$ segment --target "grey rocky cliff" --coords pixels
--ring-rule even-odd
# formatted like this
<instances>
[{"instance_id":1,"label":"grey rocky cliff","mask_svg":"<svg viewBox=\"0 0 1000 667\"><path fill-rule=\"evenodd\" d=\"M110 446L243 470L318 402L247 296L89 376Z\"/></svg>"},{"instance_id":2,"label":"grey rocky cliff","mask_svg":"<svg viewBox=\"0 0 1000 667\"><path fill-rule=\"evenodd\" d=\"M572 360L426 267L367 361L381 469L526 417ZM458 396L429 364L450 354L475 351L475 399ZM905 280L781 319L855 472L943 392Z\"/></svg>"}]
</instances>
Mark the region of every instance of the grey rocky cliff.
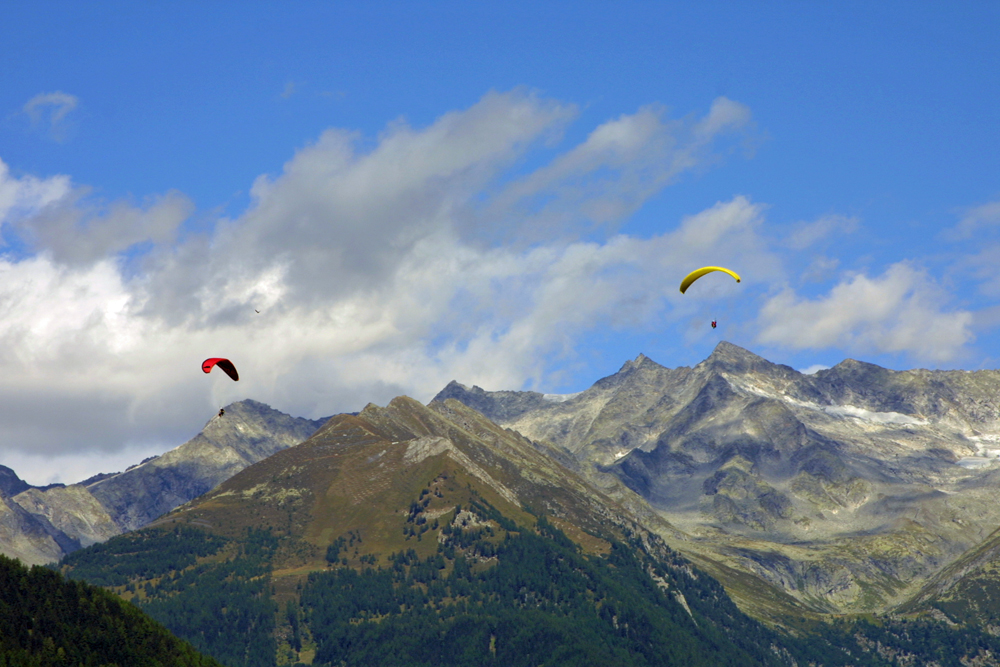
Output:
<instances>
[{"instance_id":1,"label":"grey rocky cliff","mask_svg":"<svg viewBox=\"0 0 1000 667\"><path fill-rule=\"evenodd\" d=\"M15 496L14 501L24 509L35 517L43 517L56 529L78 544L75 548L85 547L95 543L104 541L123 532L96 498L82 485L71 485L63 487L55 487L44 490L32 487Z\"/></svg>"},{"instance_id":2,"label":"grey rocky cliff","mask_svg":"<svg viewBox=\"0 0 1000 667\"><path fill-rule=\"evenodd\" d=\"M19 559L26 563L39 564L56 560L66 551L79 548L80 544L54 527L45 516L36 516L19 505L16 501L14 495L32 487L18 477L12 469L0 465L0 543L4 555Z\"/></svg>"},{"instance_id":3,"label":"grey rocky cliff","mask_svg":"<svg viewBox=\"0 0 1000 667\"><path fill-rule=\"evenodd\" d=\"M1000 373L993 371L894 371L852 360L808 376L723 341L705 361L692 368L667 369L642 355L585 391L567 396L546 396L531 392L487 392L451 383L448 396L482 410L500 424L558 450L572 452L591 480L608 490L615 480L637 493L663 518L686 533L689 539L674 545L692 557L706 556L762 578L818 611L883 610L904 599L936 572L979 543L1000 521L1000 505L994 497L1000 474Z\"/></svg>"},{"instance_id":4,"label":"grey rocky cliff","mask_svg":"<svg viewBox=\"0 0 1000 667\"><path fill-rule=\"evenodd\" d=\"M244 400L225 407L225 416L212 418L201 432L188 442L158 457L152 457L120 473L97 475L81 483L67 486L32 487L18 478L11 470L0 466L0 552L33 565L56 561L69 552L143 526L160 516L206 492L245 468L281 450L298 444L313 434L325 421L291 417L256 401Z\"/></svg>"}]
</instances>

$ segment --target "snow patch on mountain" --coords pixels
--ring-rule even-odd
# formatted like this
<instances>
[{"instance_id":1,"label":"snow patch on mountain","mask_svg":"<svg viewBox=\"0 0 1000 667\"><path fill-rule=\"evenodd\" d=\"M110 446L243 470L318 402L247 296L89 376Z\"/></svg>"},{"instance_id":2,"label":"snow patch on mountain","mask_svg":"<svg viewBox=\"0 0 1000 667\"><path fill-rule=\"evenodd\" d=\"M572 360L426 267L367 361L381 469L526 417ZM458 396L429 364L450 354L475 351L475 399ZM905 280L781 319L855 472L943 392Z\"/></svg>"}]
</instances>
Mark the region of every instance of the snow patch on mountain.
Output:
<instances>
[{"instance_id":1,"label":"snow patch on mountain","mask_svg":"<svg viewBox=\"0 0 1000 667\"><path fill-rule=\"evenodd\" d=\"M964 457L958 460L957 464L963 467L972 469L985 467L1000 462L1000 435L996 434L969 435L968 439L977 447L977 454L972 457Z\"/></svg>"},{"instance_id":2,"label":"snow patch on mountain","mask_svg":"<svg viewBox=\"0 0 1000 667\"><path fill-rule=\"evenodd\" d=\"M543 394L543 399L550 402L557 402L559 403L567 401L583 393L584 392L575 392L577 393L563 394Z\"/></svg>"},{"instance_id":3,"label":"snow patch on mountain","mask_svg":"<svg viewBox=\"0 0 1000 667\"><path fill-rule=\"evenodd\" d=\"M837 417L849 417L865 421L886 424L923 426L929 424L927 420L917 418L902 413L873 411L849 404L839 405L822 405L812 402L799 400L782 393L770 390L756 383L744 381L739 381L726 377L731 385L748 392L810 410L821 411L829 415Z\"/></svg>"},{"instance_id":4,"label":"snow patch on mountain","mask_svg":"<svg viewBox=\"0 0 1000 667\"><path fill-rule=\"evenodd\" d=\"M820 409L830 415L850 417L880 423L886 423L912 425L926 425L930 422L926 420L915 418L905 414L896 412L881 412L871 411L851 405L829 406L821 406L817 404L807 404L811 409Z\"/></svg>"}]
</instances>

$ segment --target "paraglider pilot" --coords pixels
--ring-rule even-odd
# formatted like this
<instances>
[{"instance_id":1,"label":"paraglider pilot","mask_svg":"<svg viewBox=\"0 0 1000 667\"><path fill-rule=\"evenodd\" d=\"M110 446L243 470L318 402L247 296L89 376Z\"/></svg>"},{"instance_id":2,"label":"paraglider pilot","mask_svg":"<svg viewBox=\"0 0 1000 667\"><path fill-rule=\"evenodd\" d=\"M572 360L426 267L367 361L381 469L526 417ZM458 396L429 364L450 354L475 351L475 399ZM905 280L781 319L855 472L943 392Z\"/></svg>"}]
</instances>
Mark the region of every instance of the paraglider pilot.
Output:
<instances>
[{"instance_id":1,"label":"paraglider pilot","mask_svg":"<svg viewBox=\"0 0 1000 667\"><path fill-rule=\"evenodd\" d=\"M711 327L714 329L717 328L717 323L714 319L711 323Z\"/></svg>"},{"instance_id":2,"label":"paraglider pilot","mask_svg":"<svg viewBox=\"0 0 1000 667\"><path fill-rule=\"evenodd\" d=\"M224 408L220 409L219 414L218 412L218 417L222 417L224 414Z\"/></svg>"}]
</instances>

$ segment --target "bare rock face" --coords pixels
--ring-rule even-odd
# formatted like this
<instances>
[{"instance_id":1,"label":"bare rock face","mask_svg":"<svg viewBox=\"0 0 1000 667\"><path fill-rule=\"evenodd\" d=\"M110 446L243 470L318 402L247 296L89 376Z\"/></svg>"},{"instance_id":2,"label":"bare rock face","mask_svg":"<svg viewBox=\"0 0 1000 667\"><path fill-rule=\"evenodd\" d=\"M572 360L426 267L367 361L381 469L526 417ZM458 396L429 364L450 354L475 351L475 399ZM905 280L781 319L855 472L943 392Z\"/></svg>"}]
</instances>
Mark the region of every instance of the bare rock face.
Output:
<instances>
[{"instance_id":1,"label":"bare rock face","mask_svg":"<svg viewBox=\"0 0 1000 667\"><path fill-rule=\"evenodd\" d=\"M36 517L26 511L10 498L1 498L0 503L0 543L3 547L3 554L29 564L38 564L56 561L65 553L78 549L80 545L53 527L43 518Z\"/></svg>"},{"instance_id":2,"label":"bare rock face","mask_svg":"<svg viewBox=\"0 0 1000 667\"><path fill-rule=\"evenodd\" d=\"M36 517L43 517L56 529L83 547L106 540L122 532L109 514L85 486L81 485L57 486L46 490L32 487L15 496L14 501L29 513Z\"/></svg>"},{"instance_id":3,"label":"bare rock face","mask_svg":"<svg viewBox=\"0 0 1000 667\"><path fill-rule=\"evenodd\" d=\"M489 392L452 383L443 392L551 449L572 453L590 481L607 490L615 479L637 493L690 539L673 545L693 558L702 555L765 579L817 611L884 610L905 599L943 567L980 542L1000 521L1000 505L994 496L1000 478L1000 371L893 371L852 359L809 376L723 341L705 361L692 368L667 369L642 355L579 394L556 396L525 392Z\"/></svg>"},{"instance_id":4,"label":"bare rock face","mask_svg":"<svg viewBox=\"0 0 1000 667\"><path fill-rule=\"evenodd\" d=\"M38 517L27 511L18 504L13 496L32 487L18 477L12 469L0 465L0 542L4 554L10 557L18 558L27 563L43 563L56 560L66 551L80 548L80 544L57 529L44 517Z\"/></svg>"},{"instance_id":5,"label":"bare rock face","mask_svg":"<svg viewBox=\"0 0 1000 667\"><path fill-rule=\"evenodd\" d=\"M97 475L79 484L66 486L32 487L18 478L11 469L0 466L0 553L19 558L28 565L58 561L64 554L147 524L163 514L205 493L243 469L281 450L298 444L314 433L324 421L291 417L256 401L246 400L226 406L224 417L214 417L194 439L160 456L151 458L120 473Z\"/></svg>"},{"instance_id":6,"label":"bare rock face","mask_svg":"<svg viewBox=\"0 0 1000 667\"><path fill-rule=\"evenodd\" d=\"M514 419L524 413L546 405L545 395L536 392L502 391L488 392L475 385L470 389L452 380L435 398L438 402L454 398L474 409L496 422L506 422Z\"/></svg>"}]
</instances>

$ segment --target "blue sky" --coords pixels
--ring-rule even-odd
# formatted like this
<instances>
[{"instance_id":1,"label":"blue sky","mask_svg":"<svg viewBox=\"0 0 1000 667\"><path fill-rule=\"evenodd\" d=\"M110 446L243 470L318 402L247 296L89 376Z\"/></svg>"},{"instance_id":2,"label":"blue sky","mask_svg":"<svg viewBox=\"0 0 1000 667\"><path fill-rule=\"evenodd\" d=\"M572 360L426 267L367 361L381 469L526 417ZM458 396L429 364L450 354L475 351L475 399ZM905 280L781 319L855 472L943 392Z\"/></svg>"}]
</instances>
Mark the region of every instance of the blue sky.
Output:
<instances>
[{"instance_id":1,"label":"blue sky","mask_svg":"<svg viewBox=\"0 0 1000 667\"><path fill-rule=\"evenodd\" d=\"M0 460L34 483L77 480L173 447L193 435L220 405L249 396L293 414L318 417L407 394L426 401L451 378L490 389L530 388L553 393L580 391L642 352L666 366L695 365L722 339L802 370L852 357L894 368L998 368L1000 224L1000 8L994 3L629 3L105 3L8 3L0 23L0 342ZM679 278L701 264L729 265L745 277L739 286L717 273L679 296ZM199 372L203 357L230 356L241 370L240 384Z\"/></svg>"}]
</instances>

